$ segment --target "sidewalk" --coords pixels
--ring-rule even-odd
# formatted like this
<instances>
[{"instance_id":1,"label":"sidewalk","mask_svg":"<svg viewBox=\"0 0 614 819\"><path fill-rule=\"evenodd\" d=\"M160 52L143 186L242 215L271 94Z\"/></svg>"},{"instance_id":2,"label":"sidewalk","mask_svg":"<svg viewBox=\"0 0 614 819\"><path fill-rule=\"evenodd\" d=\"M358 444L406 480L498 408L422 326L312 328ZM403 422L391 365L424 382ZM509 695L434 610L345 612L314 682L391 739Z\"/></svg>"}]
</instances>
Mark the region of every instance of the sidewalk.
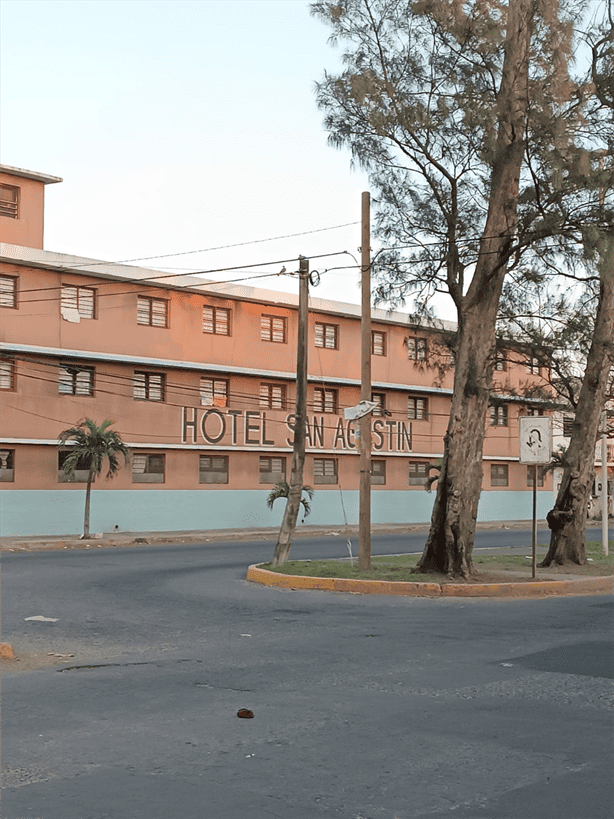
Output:
<instances>
[{"instance_id":1,"label":"sidewalk","mask_svg":"<svg viewBox=\"0 0 614 819\"><path fill-rule=\"evenodd\" d=\"M161 532L125 532L105 533L100 536L95 534L84 539L76 535L57 535L22 537L0 537L0 552L55 550L64 549L107 548L145 545L180 544L192 544L210 542L252 541L256 540L275 541L279 532L279 527L261 527L263 528L243 529L194 530ZM319 526L299 525L295 531L294 539L299 539L331 536L356 538L358 534L358 526ZM374 524L371 530L373 535L382 534L428 532L430 523L422 524ZM478 523L476 528L480 530L521 529L531 529L531 521L503 521ZM538 530L548 529L545 521L538 521Z\"/></svg>"}]
</instances>

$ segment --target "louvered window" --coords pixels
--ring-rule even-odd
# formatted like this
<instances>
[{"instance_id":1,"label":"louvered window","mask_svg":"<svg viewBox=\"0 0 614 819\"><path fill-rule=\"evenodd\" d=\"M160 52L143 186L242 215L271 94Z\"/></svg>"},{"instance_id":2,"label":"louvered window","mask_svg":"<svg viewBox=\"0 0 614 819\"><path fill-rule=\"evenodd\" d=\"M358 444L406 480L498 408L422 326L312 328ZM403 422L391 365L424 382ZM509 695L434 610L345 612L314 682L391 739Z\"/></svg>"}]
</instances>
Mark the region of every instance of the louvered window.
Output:
<instances>
[{"instance_id":1,"label":"louvered window","mask_svg":"<svg viewBox=\"0 0 614 819\"><path fill-rule=\"evenodd\" d=\"M427 356L428 347L426 338L410 338L407 340L408 352L408 358L412 360L421 361L426 360Z\"/></svg>"},{"instance_id":2,"label":"louvered window","mask_svg":"<svg viewBox=\"0 0 614 819\"><path fill-rule=\"evenodd\" d=\"M164 401L165 385L165 375L163 374L141 371L135 371L133 385L133 398L141 400L160 401Z\"/></svg>"},{"instance_id":3,"label":"louvered window","mask_svg":"<svg viewBox=\"0 0 614 819\"><path fill-rule=\"evenodd\" d=\"M141 453L134 453L132 456L132 483L163 483L165 475L165 454Z\"/></svg>"},{"instance_id":4,"label":"louvered window","mask_svg":"<svg viewBox=\"0 0 614 819\"><path fill-rule=\"evenodd\" d=\"M337 460L329 458L315 458L313 465L313 478L314 484L337 484L338 480L337 473Z\"/></svg>"},{"instance_id":5,"label":"louvered window","mask_svg":"<svg viewBox=\"0 0 614 819\"><path fill-rule=\"evenodd\" d=\"M75 466L73 471L69 473L64 472L64 467L66 460L70 454L70 450L62 450L58 452L58 482L63 483L67 482L74 483L87 483L90 469L90 463L87 458L80 458Z\"/></svg>"},{"instance_id":6,"label":"louvered window","mask_svg":"<svg viewBox=\"0 0 614 819\"><path fill-rule=\"evenodd\" d=\"M20 189L19 187L2 184L0 186L0 215L10 218L19 219L19 199Z\"/></svg>"},{"instance_id":7,"label":"louvered window","mask_svg":"<svg viewBox=\"0 0 614 819\"><path fill-rule=\"evenodd\" d=\"M372 345L371 354L375 356L386 356L386 333L378 331L372 331Z\"/></svg>"},{"instance_id":8,"label":"louvered window","mask_svg":"<svg viewBox=\"0 0 614 819\"><path fill-rule=\"evenodd\" d=\"M373 392L371 398L372 402L376 403L377 407L373 411L373 415L378 416L385 415L384 411L386 407L386 397L385 393Z\"/></svg>"},{"instance_id":9,"label":"louvered window","mask_svg":"<svg viewBox=\"0 0 614 819\"><path fill-rule=\"evenodd\" d=\"M0 390L4 390L11 391L15 389L15 361L11 359L5 358L0 360Z\"/></svg>"},{"instance_id":10,"label":"louvered window","mask_svg":"<svg viewBox=\"0 0 614 819\"><path fill-rule=\"evenodd\" d=\"M229 460L229 456L199 455L199 483L204 484L228 484Z\"/></svg>"},{"instance_id":11,"label":"louvered window","mask_svg":"<svg viewBox=\"0 0 614 819\"><path fill-rule=\"evenodd\" d=\"M286 343L287 336L286 331L286 321L285 317L272 316L263 314L261 317L261 340L278 343Z\"/></svg>"},{"instance_id":12,"label":"louvered window","mask_svg":"<svg viewBox=\"0 0 614 819\"><path fill-rule=\"evenodd\" d=\"M330 349L338 349L338 325L318 322L315 323L315 346L318 347Z\"/></svg>"},{"instance_id":13,"label":"louvered window","mask_svg":"<svg viewBox=\"0 0 614 819\"><path fill-rule=\"evenodd\" d=\"M87 367L81 367L77 365L65 364L59 365L58 389L59 394L92 396L94 391L94 369Z\"/></svg>"},{"instance_id":14,"label":"louvered window","mask_svg":"<svg viewBox=\"0 0 614 819\"><path fill-rule=\"evenodd\" d=\"M412 420L426 420L428 417L428 399L425 397L416 397L410 396L408 399L408 418Z\"/></svg>"},{"instance_id":15,"label":"louvered window","mask_svg":"<svg viewBox=\"0 0 614 819\"><path fill-rule=\"evenodd\" d=\"M508 409L506 405L502 404L492 404L490 407L490 422L491 426L508 426Z\"/></svg>"},{"instance_id":16,"label":"louvered window","mask_svg":"<svg viewBox=\"0 0 614 819\"><path fill-rule=\"evenodd\" d=\"M143 325L147 325L164 328L168 327L168 303L166 300L140 296L137 299L137 323Z\"/></svg>"},{"instance_id":17,"label":"louvered window","mask_svg":"<svg viewBox=\"0 0 614 819\"><path fill-rule=\"evenodd\" d=\"M209 334L226 335L230 335L230 309L208 306L203 306L203 333Z\"/></svg>"},{"instance_id":18,"label":"louvered window","mask_svg":"<svg viewBox=\"0 0 614 819\"><path fill-rule=\"evenodd\" d=\"M0 276L0 306L14 308L16 307L17 283L17 279L14 277L4 276Z\"/></svg>"},{"instance_id":19,"label":"louvered window","mask_svg":"<svg viewBox=\"0 0 614 819\"><path fill-rule=\"evenodd\" d=\"M91 319L95 318L95 296L96 292L93 288L68 285L63 285L61 293L61 309L63 317L69 320L72 318L71 311L74 315L74 320L87 319Z\"/></svg>"},{"instance_id":20,"label":"louvered window","mask_svg":"<svg viewBox=\"0 0 614 819\"><path fill-rule=\"evenodd\" d=\"M275 409L284 409L286 397L286 390L284 385L281 385L269 383L261 383L260 388L260 406Z\"/></svg>"},{"instance_id":21,"label":"louvered window","mask_svg":"<svg viewBox=\"0 0 614 819\"><path fill-rule=\"evenodd\" d=\"M321 413L331 413L336 414L337 410L337 390L324 388L314 388L314 412Z\"/></svg>"},{"instance_id":22,"label":"louvered window","mask_svg":"<svg viewBox=\"0 0 614 819\"><path fill-rule=\"evenodd\" d=\"M206 377L201 377L200 382L200 391L201 405L206 406L226 407L228 405L229 391L229 383L227 380L210 378Z\"/></svg>"}]
</instances>

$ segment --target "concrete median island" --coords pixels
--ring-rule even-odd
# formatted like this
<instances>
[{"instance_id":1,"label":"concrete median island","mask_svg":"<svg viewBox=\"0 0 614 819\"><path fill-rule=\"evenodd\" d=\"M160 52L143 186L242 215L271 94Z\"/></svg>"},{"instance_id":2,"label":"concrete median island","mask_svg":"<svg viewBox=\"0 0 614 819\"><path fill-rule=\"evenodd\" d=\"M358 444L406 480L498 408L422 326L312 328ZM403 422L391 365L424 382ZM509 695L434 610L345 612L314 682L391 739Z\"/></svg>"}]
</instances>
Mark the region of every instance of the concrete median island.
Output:
<instances>
[{"instance_id":1,"label":"concrete median island","mask_svg":"<svg viewBox=\"0 0 614 819\"><path fill-rule=\"evenodd\" d=\"M265 585L296 589L308 589L363 594L376 594L430 597L446 597L450 596L519 598L563 595L612 594L614 590L611 562L596 550L591 549L589 553L595 555L586 566L562 567L557 566L538 570L535 579L531 575L531 564L524 555L473 556L477 574L469 580L448 577L442 574L427 575L412 573L420 555L377 556L373 558L370 572L360 572L355 561L346 560L292 561L274 569L270 563L249 566L247 580Z\"/></svg>"}]
</instances>

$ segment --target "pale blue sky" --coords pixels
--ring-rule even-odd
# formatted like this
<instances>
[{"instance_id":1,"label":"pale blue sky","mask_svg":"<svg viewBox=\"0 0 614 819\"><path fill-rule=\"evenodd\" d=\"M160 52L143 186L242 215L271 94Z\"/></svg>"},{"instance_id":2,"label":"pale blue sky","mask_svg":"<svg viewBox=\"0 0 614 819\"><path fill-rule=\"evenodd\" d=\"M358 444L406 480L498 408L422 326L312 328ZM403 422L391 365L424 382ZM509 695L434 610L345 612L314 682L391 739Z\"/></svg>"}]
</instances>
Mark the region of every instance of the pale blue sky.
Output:
<instances>
[{"instance_id":1,"label":"pale blue sky","mask_svg":"<svg viewBox=\"0 0 614 819\"><path fill-rule=\"evenodd\" d=\"M169 254L301 232L360 220L360 193L369 187L365 175L350 169L349 153L329 148L313 86L326 70L339 68L339 54L327 44L328 29L311 16L305 0L157 0L70 0L1 0L3 114L2 163L60 176L65 182L47 187L45 249L117 261L161 254ZM348 250L357 255L361 228L355 227L239 248L141 263L191 271ZM358 302L357 272L327 273L316 295ZM312 261L312 270L353 263L348 256ZM261 286L297 290L294 280L262 279Z\"/></svg>"}]
</instances>

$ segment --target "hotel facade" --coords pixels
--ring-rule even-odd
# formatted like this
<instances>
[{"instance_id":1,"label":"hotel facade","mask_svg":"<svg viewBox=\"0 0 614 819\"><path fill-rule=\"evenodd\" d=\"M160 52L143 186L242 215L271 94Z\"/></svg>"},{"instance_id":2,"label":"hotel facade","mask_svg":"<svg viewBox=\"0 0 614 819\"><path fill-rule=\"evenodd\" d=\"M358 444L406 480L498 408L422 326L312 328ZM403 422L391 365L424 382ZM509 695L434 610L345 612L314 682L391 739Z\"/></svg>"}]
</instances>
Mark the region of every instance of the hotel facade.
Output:
<instances>
[{"instance_id":1,"label":"hotel facade","mask_svg":"<svg viewBox=\"0 0 614 819\"><path fill-rule=\"evenodd\" d=\"M283 501L270 512L265 501L276 481L290 474L294 417L298 297L237 284L211 284L202 279L50 252L43 249L44 187L60 178L0 165L0 355L0 492L1 532L4 536L81 533L86 472L78 469L69 480L61 469L65 454L58 446L58 433L84 419L111 420L130 450L130 460L112 481L96 478L92 491L91 528L93 532L210 529L275 526L281 521ZM372 310L372 389L377 408L372 417L372 522L377 523L423 523L429 521L435 493L426 492L424 483L442 454L454 375L444 338L454 327L442 323L418 327L406 313ZM305 482L316 490L308 523L337 527L358 522L359 459L353 423L344 419L344 410L360 400L360 307L318 299L314 290L308 308L308 416ZM532 469L518 462L518 417L543 412L539 401L520 397L527 386L544 386L539 362L511 349L496 363L492 402L487 419L479 520L527 519L531 516ZM551 476L540 477L538 515L544 517L552 502Z\"/></svg>"}]
</instances>

